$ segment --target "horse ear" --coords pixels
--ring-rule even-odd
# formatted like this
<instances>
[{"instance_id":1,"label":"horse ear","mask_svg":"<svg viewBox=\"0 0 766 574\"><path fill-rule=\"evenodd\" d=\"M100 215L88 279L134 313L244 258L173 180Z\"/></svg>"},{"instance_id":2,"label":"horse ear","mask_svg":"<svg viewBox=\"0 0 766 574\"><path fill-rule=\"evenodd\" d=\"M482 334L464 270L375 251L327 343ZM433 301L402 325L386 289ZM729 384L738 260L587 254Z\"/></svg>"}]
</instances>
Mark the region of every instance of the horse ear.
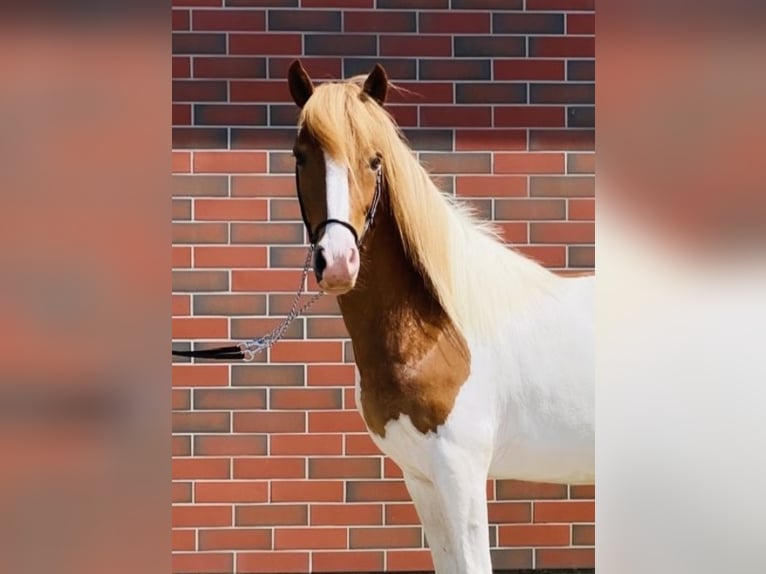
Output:
<instances>
[{"instance_id":1,"label":"horse ear","mask_svg":"<svg viewBox=\"0 0 766 574\"><path fill-rule=\"evenodd\" d=\"M374 68L365 81L363 88L363 92L367 94L375 100L381 105L384 105L388 87L388 79L385 70L380 64L376 64Z\"/></svg>"},{"instance_id":2,"label":"horse ear","mask_svg":"<svg viewBox=\"0 0 766 574\"><path fill-rule=\"evenodd\" d=\"M313 93L314 87L311 80L299 60L295 60L290 66L288 73L288 82L291 95L294 101L299 108L303 107Z\"/></svg>"}]
</instances>

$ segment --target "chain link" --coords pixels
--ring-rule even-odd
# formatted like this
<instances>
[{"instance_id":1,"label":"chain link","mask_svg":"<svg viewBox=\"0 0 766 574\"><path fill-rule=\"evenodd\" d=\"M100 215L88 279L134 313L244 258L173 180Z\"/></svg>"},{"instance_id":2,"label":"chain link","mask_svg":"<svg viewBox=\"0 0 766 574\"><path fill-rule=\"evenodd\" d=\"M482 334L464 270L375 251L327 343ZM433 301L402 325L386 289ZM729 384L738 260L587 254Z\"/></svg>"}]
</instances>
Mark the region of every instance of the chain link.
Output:
<instances>
[{"instance_id":1,"label":"chain link","mask_svg":"<svg viewBox=\"0 0 766 574\"><path fill-rule=\"evenodd\" d=\"M239 343L239 347L242 352L244 360L249 362L253 361L256 355L271 347L275 343L282 338L284 333L292 321L298 316L302 314L317 300L324 294L322 291L316 293L305 303L300 306L300 300L306 285L306 281L310 267L315 246L312 244L309 248L303 270L301 281L290 310L284 320L268 334L258 338Z\"/></svg>"}]
</instances>

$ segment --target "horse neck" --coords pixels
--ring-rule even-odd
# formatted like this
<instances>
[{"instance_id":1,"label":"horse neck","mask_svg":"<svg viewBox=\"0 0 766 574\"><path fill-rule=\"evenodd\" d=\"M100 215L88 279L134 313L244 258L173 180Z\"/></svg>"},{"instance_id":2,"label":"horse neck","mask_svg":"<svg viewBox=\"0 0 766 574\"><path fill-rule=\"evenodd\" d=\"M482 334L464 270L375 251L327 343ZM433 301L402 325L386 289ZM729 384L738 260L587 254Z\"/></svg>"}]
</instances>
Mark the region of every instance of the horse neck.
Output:
<instances>
[{"instance_id":1,"label":"horse neck","mask_svg":"<svg viewBox=\"0 0 766 574\"><path fill-rule=\"evenodd\" d=\"M407 256L398 228L387 205L379 210L373 227L366 238L359 275L356 286L352 291L337 298L347 328L351 337L356 361L361 371L381 365L383 359L401 364L409 364L413 347L422 347L423 337L433 340L438 339L442 333L450 328L451 322L427 284L427 280Z\"/></svg>"}]
</instances>

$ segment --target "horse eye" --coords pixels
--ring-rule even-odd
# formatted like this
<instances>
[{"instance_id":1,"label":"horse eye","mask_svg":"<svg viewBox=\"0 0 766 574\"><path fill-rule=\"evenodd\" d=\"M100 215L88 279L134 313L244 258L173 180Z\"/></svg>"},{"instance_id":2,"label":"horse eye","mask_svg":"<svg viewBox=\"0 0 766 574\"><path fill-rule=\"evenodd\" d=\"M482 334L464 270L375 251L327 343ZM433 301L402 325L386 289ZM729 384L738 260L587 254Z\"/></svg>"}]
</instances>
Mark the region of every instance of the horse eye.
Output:
<instances>
[{"instance_id":1,"label":"horse eye","mask_svg":"<svg viewBox=\"0 0 766 574\"><path fill-rule=\"evenodd\" d=\"M376 155L376 156L371 159L370 161L370 165L371 169L376 170L380 167L381 163L381 157Z\"/></svg>"}]
</instances>

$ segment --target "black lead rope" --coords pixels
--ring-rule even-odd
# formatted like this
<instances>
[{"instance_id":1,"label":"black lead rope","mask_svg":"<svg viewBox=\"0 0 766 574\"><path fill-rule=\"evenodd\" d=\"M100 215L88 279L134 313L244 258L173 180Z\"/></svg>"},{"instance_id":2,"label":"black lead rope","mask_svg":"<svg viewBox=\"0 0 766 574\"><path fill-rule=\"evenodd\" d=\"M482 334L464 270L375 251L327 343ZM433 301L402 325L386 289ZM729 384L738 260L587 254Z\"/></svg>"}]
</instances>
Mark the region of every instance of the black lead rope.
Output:
<instances>
[{"instance_id":1,"label":"black lead rope","mask_svg":"<svg viewBox=\"0 0 766 574\"><path fill-rule=\"evenodd\" d=\"M359 236L351 223L335 219L327 219L319 223L312 233L306 214L301 194L297 166L295 171L297 193L303 222L309 234L310 246L305 263L301 282L291 309L284 321L269 334L234 345L206 349L188 350L173 350L171 355L181 357L220 360L239 360L252 361L257 354L269 348L282 337L289 324L319 298L323 293L317 293L306 303L302 306L298 306L311 262L312 256L321 232L331 223L336 223L345 227L351 232L358 248L362 249L362 242L373 221L381 197L382 179L382 171L379 165L376 170L376 184L372 202L366 216L362 232Z\"/></svg>"}]
</instances>

